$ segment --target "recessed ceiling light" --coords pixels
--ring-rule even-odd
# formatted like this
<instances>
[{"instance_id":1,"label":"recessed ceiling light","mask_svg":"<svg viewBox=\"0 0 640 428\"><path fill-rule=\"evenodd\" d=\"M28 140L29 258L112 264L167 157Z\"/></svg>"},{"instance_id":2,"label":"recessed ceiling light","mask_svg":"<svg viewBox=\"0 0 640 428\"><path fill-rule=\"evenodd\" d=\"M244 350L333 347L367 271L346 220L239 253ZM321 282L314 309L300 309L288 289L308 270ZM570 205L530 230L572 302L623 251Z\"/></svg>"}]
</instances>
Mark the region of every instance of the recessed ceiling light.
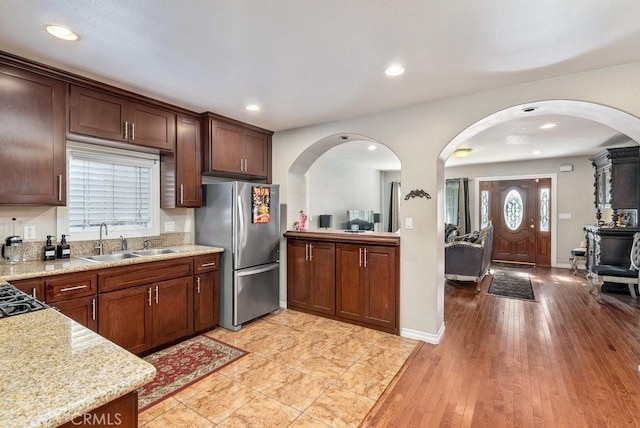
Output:
<instances>
[{"instance_id":1,"label":"recessed ceiling light","mask_svg":"<svg viewBox=\"0 0 640 428\"><path fill-rule=\"evenodd\" d=\"M537 150L536 150L531 153L534 155L540 155L542 152L543 151Z\"/></svg>"},{"instance_id":2,"label":"recessed ceiling light","mask_svg":"<svg viewBox=\"0 0 640 428\"><path fill-rule=\"evenodd\" d=\"M404 73L405 69L402 66L398 65L392 65L385 69L385 73L387 76L394 77L398 76Z\"/></svg>"},{"instance_id":3,"label":"recessed ceiling light","mask_svg":"<svg viewBox=\"0 0 640 428\"><path fill-rule=\"evenodd\" d=\"M551 123L546 123L540 126L540 129L550 129L556 127L557 125L558 124L554 123L549 122Z\"/></svg>"},{"instance_id":4,"label":"recessed ceiling light","mask_svg":"<svg viewBox=\"0 0 640 428\"><path fill-rule=\"evenodd\" d=\"M368 146L368 150L373 151L377 149L377 147L373 144L372 144Z\"/></svg>"},{"instance_id":5,"label":"recessed ceiling light","mask_svg":"<svg viewBox=\"0 0 640 428\"><path fill-rule=\"evenodd\" d=\"M260 106L259 106L255 104L250 104L245 107L247 111L257 111L261 110Z\"/></svg>"},{"instance_id":6,"label":"recessed ceiling light","mask_svg":"<svg viewBox=\"0 0 640 428\"><path fill-rule=\"evenodd\" d=\"M538 107L524 107L526 108L522 108L521 111L526 113L531 112L532 112L538 109Z\"/></svg>"},{"instance_id":7,"label":"recessed ceiling light","mask_svg":"<svg viewBox=\"0 0 640 428\"><path fill-rule=\"evenodd\" d=\"M80 38L78 34L71 30L63 26L52 24L48 24L43 27L51 36L67 41L78 41Z\"/></svg>"},{"instance_id":8,"label":"recessed ceiling light","mask_svg":"<svg viewBox=\"0 0 640 428\"><path fill-rule=\"evenodd\" d=\"M345 140L347 140L349 137L345 135L344 135L340 137L340 139Z\"/></svg>"},{"instance_id":9,"label":"recessed ceiling light","mask_svg":"<svg viewBox=\"0 0 640 428\"><path fill-rule=\"evenodd\" d=\"M452 155L457 158L463 158L467 156L471 153L472 149L470 148L459 148L455 150Z\"/></svg>"}]
</instances>

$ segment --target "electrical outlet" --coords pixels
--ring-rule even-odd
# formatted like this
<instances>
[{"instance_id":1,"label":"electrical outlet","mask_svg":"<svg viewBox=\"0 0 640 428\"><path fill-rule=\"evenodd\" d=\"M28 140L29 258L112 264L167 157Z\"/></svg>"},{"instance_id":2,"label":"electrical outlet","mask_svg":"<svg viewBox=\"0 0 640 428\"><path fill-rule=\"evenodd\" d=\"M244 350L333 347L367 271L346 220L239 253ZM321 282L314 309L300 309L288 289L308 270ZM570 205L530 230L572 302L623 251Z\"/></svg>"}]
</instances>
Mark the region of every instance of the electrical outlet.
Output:
<instances>
[{"instance_id":1,"label":"electrical outlet","mask_svg":"<svg viewBox=\"0 0 640 428\"><path fill-rule=\"evenodd\" d=\"M24 228L23 239L27 240L31 240L35 239L36 235L35 226L25 225Z\"/></svg>"},{"instance_id":2,"label":"electrical outlet","mask_svg":"<svg viewBox=\"0 0 640 428\"><path fill-rule=\"evenodd\" d=\"M164 223L164 226L165 232L174 232L175 230L175 222L171 221L168 221Z\"/></svg>"}]
</instances>

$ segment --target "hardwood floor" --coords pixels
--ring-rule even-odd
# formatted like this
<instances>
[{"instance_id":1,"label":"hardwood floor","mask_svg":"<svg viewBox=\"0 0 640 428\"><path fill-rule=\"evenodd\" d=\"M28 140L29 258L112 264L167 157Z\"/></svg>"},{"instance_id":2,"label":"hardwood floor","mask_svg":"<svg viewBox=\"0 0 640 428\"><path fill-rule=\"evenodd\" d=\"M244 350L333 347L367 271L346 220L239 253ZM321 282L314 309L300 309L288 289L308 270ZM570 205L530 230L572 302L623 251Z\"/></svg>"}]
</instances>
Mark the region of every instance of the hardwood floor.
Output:
<instances>
[{"instance_id":1,"label":"hardwood floor","mask_svg":"<svg viewBox=\"0 0 640 428\"><path fill-rule=\"evenodd\" d=\"M415 351L402 376L386 392L365 420L362 426L399 427L476 426L487 427L538 426L596 427L605 426L640 426L640 380L638 369L640 362L640 300L634 300L629 296L605 293L601 305L588 292L588 282L583 276L572 276L567 269L543 268L522 269L530 274L535 295L535 302L505 298L486 294L492 277L486 277L478 294L474 286L449 282L445 286L445 334L439 346L422 343Z\"/></svg>"}]
</instances>

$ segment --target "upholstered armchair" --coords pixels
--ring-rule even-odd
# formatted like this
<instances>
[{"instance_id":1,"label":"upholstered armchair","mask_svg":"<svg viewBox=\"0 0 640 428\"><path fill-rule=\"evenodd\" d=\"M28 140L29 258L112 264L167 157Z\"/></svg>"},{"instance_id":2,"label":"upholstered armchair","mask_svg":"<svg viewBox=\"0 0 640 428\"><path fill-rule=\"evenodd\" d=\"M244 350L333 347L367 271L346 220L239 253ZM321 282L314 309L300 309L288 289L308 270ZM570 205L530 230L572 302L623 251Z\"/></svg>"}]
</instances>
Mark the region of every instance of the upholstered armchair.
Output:
<instances>
[{"instance_id":1,"label":"upholstered armchair","mask_svg":"<svg viewBox=\"0 0 640 428\"><path fill-rule=\"evenodd\" d=\"M456 281L475 281L477 290L480 291L480 283L489 270L491 259L493 236L493 227L491 224L479 231L457 237L453 242L445 244L445 278Z\"/></svg>"}]
</instances>

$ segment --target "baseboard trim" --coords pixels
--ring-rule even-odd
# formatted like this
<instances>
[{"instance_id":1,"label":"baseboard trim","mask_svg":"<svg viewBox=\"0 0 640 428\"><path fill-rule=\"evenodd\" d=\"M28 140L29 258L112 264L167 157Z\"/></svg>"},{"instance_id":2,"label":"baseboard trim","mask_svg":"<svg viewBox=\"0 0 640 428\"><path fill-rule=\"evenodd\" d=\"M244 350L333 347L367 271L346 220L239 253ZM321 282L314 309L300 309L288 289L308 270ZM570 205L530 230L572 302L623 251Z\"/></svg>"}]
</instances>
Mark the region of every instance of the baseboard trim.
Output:
<instances>
[{"instance_id":1,"label":"baseboard trim","mask_svg":"<svg viewBox=\"0 0 640 428\"><path fill-rule=\"evenodd\" d=\"M446 324L442 323L439 330L437 334L432 334L420 331L405 328L401 328L400 332L400 336L421 341L432 344L439 344L444 334L445 330L445 325Z\"/></svg>"},{"instance_id":2,"label":"baseboard trim","mask_svg":"<svg viewBox=\"0 0 640 428\"><path fill-rule=\"evenodd\" d=\"M279 301L279 304L280 308L285 308L286 310L287 306L287 301Z\"/></svg>"}]
</instances>

